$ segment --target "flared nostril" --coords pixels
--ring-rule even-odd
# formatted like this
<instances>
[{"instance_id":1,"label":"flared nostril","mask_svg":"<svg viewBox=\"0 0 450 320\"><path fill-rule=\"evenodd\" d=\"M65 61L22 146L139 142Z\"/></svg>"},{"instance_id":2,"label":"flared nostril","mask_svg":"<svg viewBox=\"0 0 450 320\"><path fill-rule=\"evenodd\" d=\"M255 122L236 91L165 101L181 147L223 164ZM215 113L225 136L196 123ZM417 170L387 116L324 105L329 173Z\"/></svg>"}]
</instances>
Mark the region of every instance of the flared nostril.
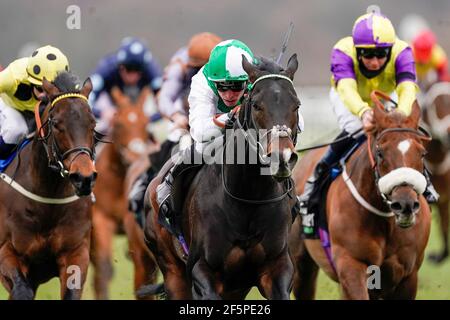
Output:
<instances>
[{"instance_id":1,"label":"flared nostril","mask_svg":"<svg viewBox=\"0 0 450 320\"><path fill-rule=\"evenodd\" d=\"M420 203L417 201L415 201L413 205L413 208L414 212L418 211L420 207Z\"/></svg>"},{"instance_id":2,"label":"flared nostril","mask_svg":"<svg viewBox=\"0 0 450 320\"><path fill-rule=\"evenodd\" d=\"M77 173L72 173L69 175L69 179L73 182L71 183L78 184L82 183L83 177L80 173L76 172Z\"/></svg>"}]
</instances>

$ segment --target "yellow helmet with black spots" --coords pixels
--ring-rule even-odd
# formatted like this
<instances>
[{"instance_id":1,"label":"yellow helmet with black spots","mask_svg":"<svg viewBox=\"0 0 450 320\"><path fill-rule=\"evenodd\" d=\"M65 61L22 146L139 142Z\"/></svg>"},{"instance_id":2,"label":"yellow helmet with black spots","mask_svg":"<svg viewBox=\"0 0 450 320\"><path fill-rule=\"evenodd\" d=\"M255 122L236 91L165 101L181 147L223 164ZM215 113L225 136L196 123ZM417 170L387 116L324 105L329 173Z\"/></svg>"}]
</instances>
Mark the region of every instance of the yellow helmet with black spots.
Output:
<instances>
[{"instance_id":1,"label":"yellow helmet with black spots","mask_svg":"<svg viewBox=\"0 0 450 320\"><path fill-rule=\"evenodd\" d=\"M49 81L53 81L56 77L59 72L69 71L69 65L67 57L57 48L49 45L42 47L35 50L29 58L27 67L28 81L33 84L38 85L42 85L42 81L44 77Z\"/></svg>"}]
</instances>

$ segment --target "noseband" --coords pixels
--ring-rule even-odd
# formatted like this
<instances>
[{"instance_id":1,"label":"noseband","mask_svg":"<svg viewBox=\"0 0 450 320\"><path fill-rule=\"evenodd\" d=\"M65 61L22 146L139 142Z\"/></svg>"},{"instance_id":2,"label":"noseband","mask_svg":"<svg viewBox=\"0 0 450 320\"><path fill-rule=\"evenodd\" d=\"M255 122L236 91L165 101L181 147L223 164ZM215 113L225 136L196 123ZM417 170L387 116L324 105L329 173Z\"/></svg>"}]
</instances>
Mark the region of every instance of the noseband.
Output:
<instances>
[{"instance_id":1,"label":"noseband","mask_svg":"<svg viewBox=\"0 0 450 320\"><path fill-rule=\"evenodd\" d=\"M48 162L49 160L48 166L53 170L60 173L60 175L64 178L68 176L69 172L64 166L63 161L71 154L75 153L71 163L75 160L75 158L82 154L87 154L91 160L95 160L95 150L87 147L75 147L64 152L61 152L52 131L54 124L53 118L50 116L50 110L48 118L43 125L41 122L39 111L40 102L37 102L35 109L35 118L39 134L38 138L42 143L47 154ZM51 101L50 108L53 108L59 101L69 98L78 98L87 102L88 100L84 95L77 93L67 93L58 96ZM47 127L47 134L44 133L44 127ZM51 142L49 142L49 137L52 137Z\"/></svg>"}]
</instances>

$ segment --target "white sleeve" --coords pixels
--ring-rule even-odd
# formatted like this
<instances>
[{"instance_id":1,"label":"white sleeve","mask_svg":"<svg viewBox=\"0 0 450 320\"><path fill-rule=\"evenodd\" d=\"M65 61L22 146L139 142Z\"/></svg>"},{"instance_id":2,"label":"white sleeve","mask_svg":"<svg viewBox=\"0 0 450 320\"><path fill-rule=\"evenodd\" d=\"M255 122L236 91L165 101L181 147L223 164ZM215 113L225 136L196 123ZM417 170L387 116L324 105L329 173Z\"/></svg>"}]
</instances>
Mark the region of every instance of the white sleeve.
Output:
<instances>
[{"instance_id":1,"label":"white sleeve","mask_svg":"<svg viewBox=\"0 0 450 320\"><path fill-rule=\"evenodd\" d=\"M217 108L218 98L210 87L201 69L192 79L190 94L188 98L189 106L189 118L190 132L193 139L197 142L203 142L210 141L210 136L217 136L217 133L220 133L220 128L215 125L212 118L218 113L222 113Z\"/></svg>"},{"instance_id":2,"label":"white sleeve","mask_svg":"<svg viewBox=\"0 0 450 320\"><path fill-rule=\"evenodd\" d=\"M178 111L174 103L179 96L183 86L183 78L184 74L183 69L180 63L173 63L168 66L165 72L165 78L162 85L158 95L158 105L160 112L166 116L170 117Z\"/></svg>"}]
</instances>

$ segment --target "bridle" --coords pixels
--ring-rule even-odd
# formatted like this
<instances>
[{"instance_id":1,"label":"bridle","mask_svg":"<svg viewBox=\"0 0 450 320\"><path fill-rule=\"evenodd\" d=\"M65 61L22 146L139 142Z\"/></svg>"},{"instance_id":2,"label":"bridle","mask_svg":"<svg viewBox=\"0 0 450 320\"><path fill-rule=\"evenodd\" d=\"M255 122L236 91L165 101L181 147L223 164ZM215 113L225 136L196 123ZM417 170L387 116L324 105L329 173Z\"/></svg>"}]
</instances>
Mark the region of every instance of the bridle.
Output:
<instances>
[{"instance_id":1,"label":"bridle","mask_svg":"<svg viewBox=\"0 0 450 320\"><path fill-rule=\"evenodd\" d=\"M252 97L253 89L258 82L266 79L275 78L287 80L294 86L292 80L287 76L276 74L269 74L257 78L249 87L248 95L244 103L244 118L242 123L239 116L236 118L235 125L235 129L239 129L244 138L248 143L249 148L253 149L257 154L261 165L265 166L270 165L270 160L266 153L263 153L264 148L259 140L264 139L271 132L271 139L267 146L277 137L288 137L295 147L297 136L297 125L294 134L288 126L284 125L276 125L265 133L258 141L254 136L248 133L248 129L254 129L259 133L259 129L255 122L251 111L252 107ZM225 144L223 150L222 179L223 188L230 197L238 201L250 204L258 205L274 203L283 200L286 196L290 194L293 189L292 177L286 180L286 191L279 196L270 199L258 200L253 200L241 198L233 195L226 185L225 176L225 162L226 146L234 139L230 139ZM298 112L296 112L297 120L298 123Z\"/></svg>"},{"instance_id":2,"label":"bridle","mask_svg":"<svg viewBox=\"0 0 450 320\"><path fill-rule=\"evenodd\" d=\"M95 144L101 140L95 132L94 139L95 140L93 148L77 146L64 152L62 152L53 134L54 121L51 114L51 110L56 107L57 103L68 98L76 98L81 99L87 102L88 100L85 96L79 93L65 93L55 97L50 102L48 108L49 108L47 120L42 125L39 110L40 102L37 103L35 107L35 118L38 131L38 140L42 142L47 155L49 168L59 173L65 179L69 174L69 170L65 167L63 162L69 155L74 154L70 164L81 154L87 154L93 162L95 159ZM45 133L45 128L47 129Z\"/></svg>"}]
</instances>

